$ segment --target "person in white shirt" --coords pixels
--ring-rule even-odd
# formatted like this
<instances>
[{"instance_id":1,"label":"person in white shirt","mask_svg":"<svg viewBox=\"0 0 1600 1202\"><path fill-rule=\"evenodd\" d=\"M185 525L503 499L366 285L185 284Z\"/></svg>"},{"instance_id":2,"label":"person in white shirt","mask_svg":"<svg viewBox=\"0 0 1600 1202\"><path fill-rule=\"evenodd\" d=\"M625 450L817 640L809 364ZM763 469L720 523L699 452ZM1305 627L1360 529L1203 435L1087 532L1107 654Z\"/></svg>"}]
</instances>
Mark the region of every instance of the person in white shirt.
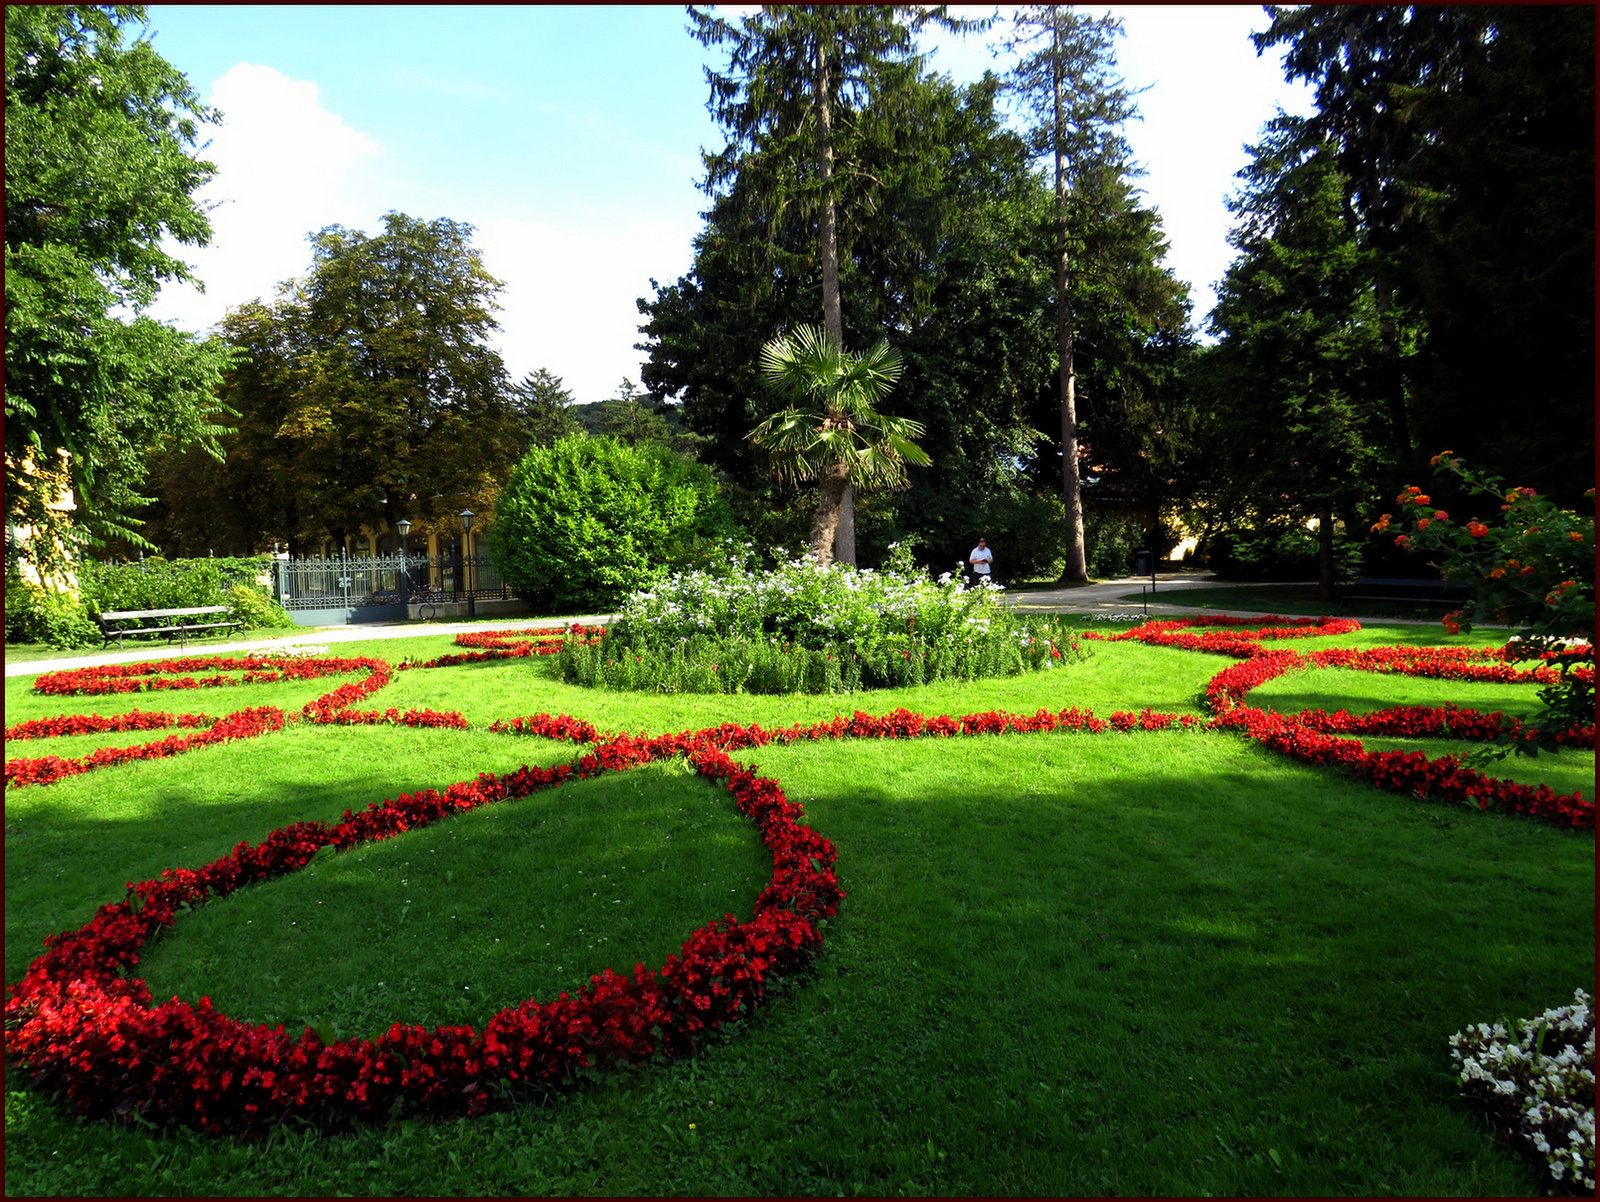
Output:
<instances>
[{"instance_id":1,"label":"person in white shirt","mask_svg":"<svg viewBox=\"0 0 1600 1202\"><path fill-rule=\"evenodd\" d=\"M982 580L990 579L993 559L992 550L987 547L986 538L980 537L976 546L968 556L970 584L976 587Z\"/></svg>"}]
</instances>

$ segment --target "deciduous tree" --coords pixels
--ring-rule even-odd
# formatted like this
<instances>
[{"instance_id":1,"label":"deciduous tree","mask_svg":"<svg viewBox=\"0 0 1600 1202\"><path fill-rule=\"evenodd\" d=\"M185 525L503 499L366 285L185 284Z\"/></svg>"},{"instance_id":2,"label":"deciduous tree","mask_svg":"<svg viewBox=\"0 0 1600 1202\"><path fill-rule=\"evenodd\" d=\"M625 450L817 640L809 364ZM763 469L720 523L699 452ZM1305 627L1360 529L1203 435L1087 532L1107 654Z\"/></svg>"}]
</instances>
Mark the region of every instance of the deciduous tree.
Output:
<instances>
[{"instance_id":1,"label":"deciduous tree","mask_svg":"<svg viewBox=\"0 0 1600 1202\"><path fill-rule=\"evenodd\" d=\"M258 497L264 532L313 543L385 521L439 519L464 507L486 510L526 436L498 353L488 345L501 282L488 273L471 241L472 227L447 219L425 222L390 212L378 236L334 226L314 235L311 273L282 287L275 303L244 306L224 322L224 333L248 360L228 375L224 394L241 415L242 437L229 447Z\"/></svg>"},{"instance_id":2,"label":"deciduous tree","mask_svg":"<svg viewBox=\"0 0 1600 1202\"><path fill-rule=\"evenodd\" d=\"M78 506L76 529L56 532L94 547L112 535L149 546L131 527L151 448L198 444L220 455L216 439L223 429L214 391L229 356L220 341L193 337L141 315L165 281L194 279L188 267L166 249L166 240L197 247L210 241L210 224L193 194L215 171L196 152L202 126L217 115L201 103L181 72L157 54L143 32L127 43L125 28L146 18L143 6L11 6L5 12L6 153L5 262L5 448L8 524L38 528L51 524L56 450L68 451L67 474Z\"/></svg>"}]
</instances>

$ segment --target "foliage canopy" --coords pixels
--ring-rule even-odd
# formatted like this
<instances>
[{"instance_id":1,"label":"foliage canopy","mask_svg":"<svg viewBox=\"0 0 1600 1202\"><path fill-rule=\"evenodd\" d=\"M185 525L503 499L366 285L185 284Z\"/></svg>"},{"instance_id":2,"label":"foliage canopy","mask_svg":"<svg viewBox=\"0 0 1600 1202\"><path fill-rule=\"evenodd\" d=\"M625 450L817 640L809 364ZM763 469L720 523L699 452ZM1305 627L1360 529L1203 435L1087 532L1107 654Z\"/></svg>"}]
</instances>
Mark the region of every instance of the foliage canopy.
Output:
<instances>
[{"instance_id":1,"label":"foliage canopy","mask_svg":"<svg viewBox=\"0 0 1600 1202\"><path fill-rule=\"evenodd\" d=\"M143 33L126 44L124 26L146 19L142 6L11 6L6 6L5 447L8 524L54 531L29 549L37 560L81 542L94 547L114 535L149 546L133 529L150 449L197 444L218 457L223 414L213 398L229 355L222 343L181 332L141 315L165 281L195 279L163 242L205 246L212 228L194 194L215 172L194 153L202 125L218 115L201 103L183 74L157 54ZM68 528L51 508L59 485L54 471L57 448L67 451L66 478L78 506L75 528Z\"/></svg>"}]
</instances>

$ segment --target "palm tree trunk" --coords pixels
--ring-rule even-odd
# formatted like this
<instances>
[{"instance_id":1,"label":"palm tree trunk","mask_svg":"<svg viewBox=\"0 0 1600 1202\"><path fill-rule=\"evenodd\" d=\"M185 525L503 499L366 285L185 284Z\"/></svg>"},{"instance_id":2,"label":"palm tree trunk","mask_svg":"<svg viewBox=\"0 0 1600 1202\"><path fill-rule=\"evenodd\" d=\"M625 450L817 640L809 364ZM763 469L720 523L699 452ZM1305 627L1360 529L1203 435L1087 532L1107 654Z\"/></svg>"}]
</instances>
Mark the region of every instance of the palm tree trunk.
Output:
<instances>
[{"instance_id":1,"label":"palm tree trunk","mask_svg":"<svg viewBox=\"0 0 1600 1202\"><path fill-rule=\"evenodd\" d=\"M842 308L839 277L836 204L831 185L834 155L831 124L831 82L826 43L819 38L817 49L818 155L818 168L822 192L822 203L819 224L819 256L821 261L824 326L832 338L842 347ZM840 508L835 520L837 533L828 550L832 558L856 567L854 528L853 489L846 478Z\"/></svg>"},{"instance_id":2,"label":"palm tree trunk","mask_svg":"<svg viewBox=\"0 0 1600 1202\"><path fill-rule=\"evenodd\" d=\"M848 466L837 462L824 468L821 476L818 504L814 514L811 544L812 552L824 567L834 560L834 549L839 528L844 494L848 486Z\"/></svg>"}]
</instances>

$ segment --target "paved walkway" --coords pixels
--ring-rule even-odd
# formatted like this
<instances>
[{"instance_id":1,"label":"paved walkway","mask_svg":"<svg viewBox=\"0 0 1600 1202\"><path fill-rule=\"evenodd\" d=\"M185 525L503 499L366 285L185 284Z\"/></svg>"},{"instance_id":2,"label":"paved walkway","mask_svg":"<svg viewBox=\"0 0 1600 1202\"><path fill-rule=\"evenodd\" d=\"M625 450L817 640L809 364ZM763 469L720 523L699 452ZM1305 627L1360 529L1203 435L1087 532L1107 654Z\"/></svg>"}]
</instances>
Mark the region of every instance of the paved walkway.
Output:
<instances>
[{"instance_id":1,"label":"paved walkway","mask_svg":"<svg viewBox=\"0 0 1600 1202\"><path fill-rule=\"evenodd\" d=\"M1028 591L1011 597L1018 610L1105 615L1116 614L1135 614L1167 617L1193 615L1203 611L1191 605L1174 605L1165 599L1175 593L1202 587L1213 589L1247 589L1255 586L1246 582L1222 581L1208 573L1193 571L1165 575L1158 573L1155 590L1142 607L1138 594L1140 587L1150 585L1149 576L1133 576L1086 586ZM1212 605L1205 605L1203 613L1244 617L1260 617L1272 611ZM1437 618L1386 618L1383 623L1438 625ZM1312 587L1316 581L1288 582ZM1129 593L1134 595L1132 600L1123 600Z\"/></svg>"},{"instance_id":2,"label":"paved walkway","mask_svg":"<svg viewBox=\"0 0 1600 1202\"><path fill-rule=\"evenodd\" d=\"M500 629L573 623L596 624L610 621L610 615L552 618L508 614L497 619L462 622L378 624L301 629L292 634L250 641L193 644L188 650L172 647L147 647L135 650L5 664L5 677L25 675L111 663L130 663L181 655L204 655L266 650L277 647L330 645L345 642L455 634L476 629ZM1080 587L1037 590L1011 595L1010 599L1019 611L1091 614L1144 614L1139 600L1120 600L1149 582L1149 578L1136 576ZM1189 616L1201 611L1191 606L1172 605L1164 599L1176 592L1196 588L1243 588L1249 585L1221 581L1206 573L1186 572L1157 577L1156 591L1146 610L1152 616ZM1268 611L1207 606L1204 613L1257 618ZM1437 619L1383 618L1384 623L1437 625Z\"/></svg>"},{"instance_id":3,"label":"paved walkway","mask_svg":"<svg viewBox=\"0 0 1600 1202\"><path fill-rule=\"evenodd\" d=\"M610 615L592 615L573 618L545 618L513 614L490 621L378 624L298 629L295 633L254 640L219 643L197 642L184 649L178 646L150 646L132 650L5 664L4 676L8 677L79 668L111 663L130 663L171 657L222 654L296 646L320 646L346 642L456 634L469 630L539 627L576 622L595 624L610 621Z\"/></svg>"}]
</instances>

